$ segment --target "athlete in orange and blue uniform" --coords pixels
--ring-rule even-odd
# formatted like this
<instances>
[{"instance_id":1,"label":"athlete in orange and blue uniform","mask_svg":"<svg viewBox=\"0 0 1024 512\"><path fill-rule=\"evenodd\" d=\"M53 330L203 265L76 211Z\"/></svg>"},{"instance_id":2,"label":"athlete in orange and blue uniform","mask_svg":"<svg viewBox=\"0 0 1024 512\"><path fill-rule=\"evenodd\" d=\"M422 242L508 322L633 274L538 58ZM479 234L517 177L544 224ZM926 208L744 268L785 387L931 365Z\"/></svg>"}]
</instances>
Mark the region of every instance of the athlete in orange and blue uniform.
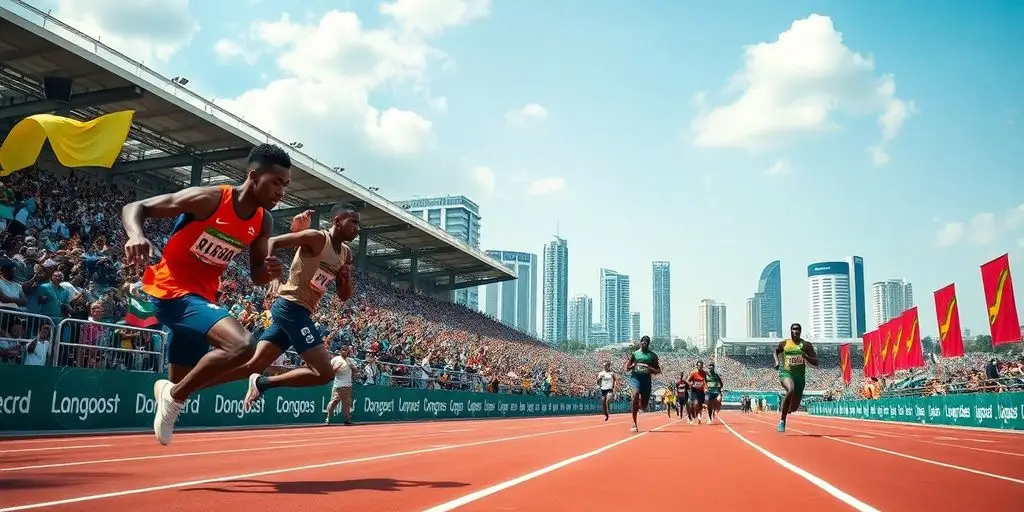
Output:
<instances>
[{"instance_id":1,"label":"athlete in orange and blue uniform","mask_svg":"<svg viewBox=\"0 0 1024 512\"><path fill-rule=\"evenodd\" d=\"M146 218L179 218L158 263L145 269L142 289L153 298L157 320L171 331L168 349L170 380L158 379L154 385L155 406L154 431L162 445L170 443L174 424L186 400L191 394L215 381L220 375L247 361L255 341L252 336L227 310L216 303L221 276L233 259L248 247L250 252L250 272L254 284L265 285L281 274L282 264L268 251L273 221L269 212L283 197L290 178L291 160L287 153L277 146L262 143L250 152L247 180L239 187L225 186L194 187L128 204L122 209L122 221L129 238L125 246L127 260L140 264L147 263L156 250L144 234L142 227Z\"/></svg>"}]
</instances>

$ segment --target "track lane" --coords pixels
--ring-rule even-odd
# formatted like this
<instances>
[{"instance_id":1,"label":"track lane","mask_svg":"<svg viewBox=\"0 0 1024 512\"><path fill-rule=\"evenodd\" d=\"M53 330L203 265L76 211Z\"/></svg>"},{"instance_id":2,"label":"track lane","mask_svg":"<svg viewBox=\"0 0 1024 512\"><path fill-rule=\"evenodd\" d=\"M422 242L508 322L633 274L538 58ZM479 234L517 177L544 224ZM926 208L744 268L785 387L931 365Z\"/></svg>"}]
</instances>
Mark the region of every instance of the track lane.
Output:
<instances>
[{"instance_id":1,"label":"track lane","mask_svg":"<svg viewBox=\"0 0 1024 512\"><path fill-rule=\"evenodd\" d=\"M801 416L793 416L784 435L774 431L776 418L728 413L725 419L750 440L764 449L809 471L857 496L881 510L1006 510L1007 498L1016 499L1024 493L1024 486L1014 483L925 463L833 440L827 437L861 443L864 439L823 427L800 426ZM945 449L936 447L929 458L933 459Z\"/></svg>"}]
</instances>

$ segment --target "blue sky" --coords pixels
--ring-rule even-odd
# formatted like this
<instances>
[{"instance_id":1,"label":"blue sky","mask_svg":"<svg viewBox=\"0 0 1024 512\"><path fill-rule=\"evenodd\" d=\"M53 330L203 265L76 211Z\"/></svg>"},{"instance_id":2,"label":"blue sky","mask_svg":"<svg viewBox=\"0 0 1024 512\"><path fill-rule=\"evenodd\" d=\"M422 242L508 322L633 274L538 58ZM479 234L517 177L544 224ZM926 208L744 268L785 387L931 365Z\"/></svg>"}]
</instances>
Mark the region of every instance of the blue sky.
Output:
<instances>
[{"instance_id":1,"label":"blue sky","mask_svg":"<svg viewBox=\"0 0 1024 512\"><path fill-rule=\"evenodd\" d=\"M631 275L633 309L641 313L644 332L651 327L651 260L672 262L673 334L696 335L698 300L709 297L727 303L729 335L745 335L744 304L766 262L782 260L784 322L807 322L806 266L813 262L863 255L868 282L905 277L913 283L925 334L936 332L931 292L953 281L957 284L963 326L987 333L979 264L1008 251L1017 269L1024 260L1024 168L1024 70L1019 64L1024 44L1024 4L1010 1L952 2L733 2L723 5L672 2L427 0L308 2L291 6L260 0L183 1L56 0L36 3L169 75L189 77L189 87L224 104L284 139L303 141L306 153L347 168L352 177L392 198L464 193L482 206L482 248L539 252L557 228L570 246L570 294L597 296L601 266Z\"/></svg>"}]
</instances>

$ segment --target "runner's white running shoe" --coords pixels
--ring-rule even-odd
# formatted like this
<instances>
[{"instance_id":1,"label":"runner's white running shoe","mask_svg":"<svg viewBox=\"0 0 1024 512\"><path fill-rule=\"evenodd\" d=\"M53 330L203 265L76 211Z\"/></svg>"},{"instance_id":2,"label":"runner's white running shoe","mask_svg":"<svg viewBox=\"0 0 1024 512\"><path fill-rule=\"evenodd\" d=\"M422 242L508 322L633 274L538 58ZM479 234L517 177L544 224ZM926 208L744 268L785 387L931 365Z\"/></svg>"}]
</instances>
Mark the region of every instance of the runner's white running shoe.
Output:
<instances>
[{"instance_id":1,"label":"runner's white running shoe","mask_svg":"<svg viewBox=\"0 0 1024 512\"><path fill-rule=\"evenodd\" d=\"M249 410L255 401L260 398L261 394L256 385L257 380L261 375L257 373L250 374L248 381L248 388L244 400L244 406L245 410Z\"/></svg>"},{"instance_id":2,"label":"runner's white running shoe","mask_svg":"<svg viewBox=\"0 0 1024 512\"><path fill-rule=\"evenodd\" d=\"M162 445L168 445L172 439L174 426L184 404L178 402L173 399L170 394L172 384L169 380L163 379L159 379L154 384L154 389L155 413L153 426L157 438Z\"/></svg>"}]
</instances>

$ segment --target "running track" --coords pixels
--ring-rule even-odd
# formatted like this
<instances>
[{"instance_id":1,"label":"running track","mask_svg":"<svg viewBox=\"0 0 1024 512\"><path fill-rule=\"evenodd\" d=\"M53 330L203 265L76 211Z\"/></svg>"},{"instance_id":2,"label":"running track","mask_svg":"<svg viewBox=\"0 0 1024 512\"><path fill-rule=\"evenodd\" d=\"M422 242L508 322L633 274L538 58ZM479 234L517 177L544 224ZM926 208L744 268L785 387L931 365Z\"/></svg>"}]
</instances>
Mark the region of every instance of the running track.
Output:
<instances>
[{"instance_id":1,"label":"running track","mask_svg":"<svg viewBox=\"0 0 1024 512\"><path fill-rule=\"evenodd\" d=\"M630 434L627 416L619 414L606 423L601 416L416 423L246 431L178 433L170 447L161 447L150 434L0 440L0 511L33 510L85 512L123 510L200 511L260 510L291 511L325 510L396 511L592 511L611 507L672 511L681 508L678 482L685 481L699 501L718 510L833 511L1019 510L1024 498L1024 436L1020 433L944 428L832 419L795 415L786 434L775 433L776 416L725 413L725 425L688 425L655 413L641 416L641 434Z\"/></svg>"}]
</instances>

